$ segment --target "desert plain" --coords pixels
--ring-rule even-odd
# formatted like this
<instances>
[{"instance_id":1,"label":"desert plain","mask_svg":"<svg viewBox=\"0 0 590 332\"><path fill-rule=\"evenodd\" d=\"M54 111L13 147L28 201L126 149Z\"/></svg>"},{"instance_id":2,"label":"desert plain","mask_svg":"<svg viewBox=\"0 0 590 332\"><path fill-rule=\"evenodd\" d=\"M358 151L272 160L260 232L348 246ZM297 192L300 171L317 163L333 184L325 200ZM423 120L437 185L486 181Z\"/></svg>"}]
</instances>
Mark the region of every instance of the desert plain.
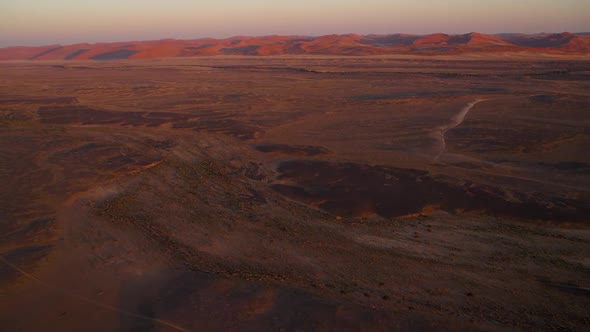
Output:
<instances>
[{"instance_id":1,"label":"desert plain","mask_svg":"<svg viewBox=\"0 0 590 332\"><path fill-rule=\"evenodd\" d=\"M586 330L590 325L590 63L587 56L548 54L469 54L440 56L387 55L379 56L236 56L108 61L0 61L0 329L8 331L293 331Z\"/></svg>"}]
</instances>

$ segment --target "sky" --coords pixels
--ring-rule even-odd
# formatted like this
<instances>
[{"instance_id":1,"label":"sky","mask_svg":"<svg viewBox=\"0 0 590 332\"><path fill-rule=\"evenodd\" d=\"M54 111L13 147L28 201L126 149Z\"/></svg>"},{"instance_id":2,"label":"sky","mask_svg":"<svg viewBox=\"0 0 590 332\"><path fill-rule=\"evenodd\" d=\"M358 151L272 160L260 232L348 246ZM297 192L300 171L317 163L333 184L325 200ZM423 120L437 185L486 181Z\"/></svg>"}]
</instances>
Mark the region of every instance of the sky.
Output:
<instances>
[{"instance_id":1,"label":"sky","mask_svg":"<svg viewBox=\"0 0 590 332\"><path fill-rule=\"evenodd\" d=\"M143 40L170 38L193 39L208 37L221 38L239 35L259 36L276 34L283 35L316 35L349 33L368 34L403 33L424 34L440 32L452 34L472 32L491 33L514 32L532 33L545 32L590 32L590 0L338 0L164 0L0 0L0 47L21 45L21 46Z\"/></svg>"}]
</instances>

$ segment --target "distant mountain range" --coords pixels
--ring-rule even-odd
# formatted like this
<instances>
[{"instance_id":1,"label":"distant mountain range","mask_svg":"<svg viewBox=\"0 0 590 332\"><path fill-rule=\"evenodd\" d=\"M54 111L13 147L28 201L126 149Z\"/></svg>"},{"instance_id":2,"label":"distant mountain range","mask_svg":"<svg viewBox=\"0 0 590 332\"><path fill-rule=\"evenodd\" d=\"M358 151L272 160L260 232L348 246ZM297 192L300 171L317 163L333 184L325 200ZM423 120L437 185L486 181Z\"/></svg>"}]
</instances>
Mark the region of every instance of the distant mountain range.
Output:
<instances>
[{"instance_id":1,"label":"distant mountain range","mask_svg":"<svg viewBox=\"0 0 590 332\"><path fill-rule=\"evenodd\" d=\"M297 36L272 36L254 37L238 36L225 39L215 39L209 38L193 40L184 40L166 39L162 40L88 44L84 43L64 46L60 45L52 45L36 47L12 47L0 48L0 60L108 60L229 55L253 55L258 56L281 55L345 55L354 56L396 54L408 54L431 55L483 52L530 52L549 53L590 54L590 33L573 34L568 32L556 34L540 34L530 35L513 33L509 34L488 35L477 33L471 33L459 35L438 34L424 35L397 34L385 35L362 35L350 34L313 37Z\"/></svg>"}]
</instances>

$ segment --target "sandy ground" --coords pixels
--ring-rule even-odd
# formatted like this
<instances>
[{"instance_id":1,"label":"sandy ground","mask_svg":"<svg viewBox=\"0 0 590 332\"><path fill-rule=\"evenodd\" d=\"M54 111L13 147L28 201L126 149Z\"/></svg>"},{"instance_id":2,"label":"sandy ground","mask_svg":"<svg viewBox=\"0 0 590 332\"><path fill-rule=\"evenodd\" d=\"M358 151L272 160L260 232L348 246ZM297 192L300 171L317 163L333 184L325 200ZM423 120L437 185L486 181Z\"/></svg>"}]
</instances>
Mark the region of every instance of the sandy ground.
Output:
<instances>
[{"instance_id":1,"label":"sandy ground","mask_svg":"<svg viewBox=\"0 0 590 332\"><path fill-rule=\"evenodd\" d=\"M587 60L558 58L534 59L514 57L504 60L463 56L459 58L385 57L352 58L338 57L229 57L127 62L0 63L0 251L0 325L11 331L64 330L106 331L301 330L429 331L446 330L586 330L590 323L590 232L587 225L590 206L590 121L590 80Z\"/></svg>"}]
</instances>

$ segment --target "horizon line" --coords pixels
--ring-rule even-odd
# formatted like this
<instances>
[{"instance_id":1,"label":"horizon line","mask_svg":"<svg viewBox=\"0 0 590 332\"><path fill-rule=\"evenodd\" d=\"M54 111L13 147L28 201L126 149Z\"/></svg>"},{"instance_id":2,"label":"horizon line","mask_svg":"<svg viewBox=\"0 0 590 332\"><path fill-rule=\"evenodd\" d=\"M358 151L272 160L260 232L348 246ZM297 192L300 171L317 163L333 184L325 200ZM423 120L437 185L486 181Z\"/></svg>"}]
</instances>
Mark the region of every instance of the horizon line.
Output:
<instances>
[{"instance_id":1,"label":"horizon line","mask_svg":"<svg viewBox=\"0 0 590 332\"><path fill-rule=\"evenodd\" d=\"M191 38L173 37L134 39L103 41L89 42L79 41L81 42L66 43L28 44L23 44L2 46L0 41L0 49L5 48L28 47L66 46L81 44L85 44L92 45L114 43L135 42L164 41L164 40L189 41L193 41L206 39L223 40L237 38L252 38L275 37L312 37L314 38L326 36L343 36L348 35L371 36L407 35L410 36L426 36L438 34L442 34L451 36L464 35L475 33L494 36L496 35L513 34L527 35L529 36L549 34L561 34L566 33L575 34L590 34L590 31L584 31L572 32L568 31L554 32L550 32L544 31L531 33L513 32L484 33L475 31L469 31L471 32L457 33L435 32L422 34L418 33L395 32L389 33L374 33L360 34L352 32L344 33L318 34L306 35L308 34L277 34L253 35L231 35L227 37L214 37L208 36Z\"/></svg>"}]
</instances>

